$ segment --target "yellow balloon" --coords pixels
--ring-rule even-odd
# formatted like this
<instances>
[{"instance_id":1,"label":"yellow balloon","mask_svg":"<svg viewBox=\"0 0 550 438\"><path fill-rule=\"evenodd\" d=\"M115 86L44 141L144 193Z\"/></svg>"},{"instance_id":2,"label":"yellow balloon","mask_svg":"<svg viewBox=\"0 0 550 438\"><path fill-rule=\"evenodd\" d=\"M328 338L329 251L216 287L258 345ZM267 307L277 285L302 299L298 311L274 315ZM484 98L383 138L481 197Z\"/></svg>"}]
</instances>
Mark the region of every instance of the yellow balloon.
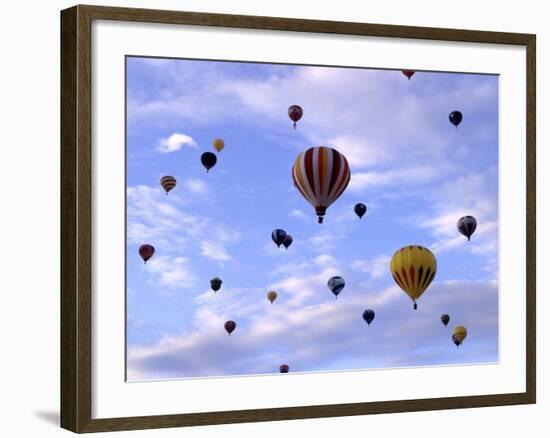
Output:
<instances>
[{"instance_id":1,"label":"yellow balloon","mask_svg":"<svg viewBox=\"0 0 550 438\"><path fill-rule=\"evenodd\" d=\"M277 296L277 293L274 291L269 291L267 294L267 296L268 300L272 303L276 300Z\"/></svg>"},{"instance_id":2,"label":"yellow balloon","mask_svg":"<svg viewBox=\"0 0 550 438\"><path fill-rule=\"evenodd\" d=\"M408 245L396 251L393 256L390 263L390 270L395 281L398 285L413 301L415 310L417 307L416 301L422 295L434 279L437 268L437 263L435 257L431 251L424 247L417 245Z\"/></svg>"},{"instance_id":3,"label":"yellow balloon","mask_svg":"<svg viewBox=\"0 0 550 438\"><path fill-rule=\"evenodd\" d=\"M456 339L461 343L463 342L467 335L467 331L466 327L462 326L456 326L453 331L453 334Z\"/></svg>"},{"instance_id":4,"label":"yellow balloon","mask_svg":"<svg viewBox=\"0 0 550 438\"><path fill-rule=\"evenodd\" d=\"M219 138L218 138L213 141L213 145L217 152L219 152L223 150L225 145L223 140Z\"/></svg>"}]
</instances>

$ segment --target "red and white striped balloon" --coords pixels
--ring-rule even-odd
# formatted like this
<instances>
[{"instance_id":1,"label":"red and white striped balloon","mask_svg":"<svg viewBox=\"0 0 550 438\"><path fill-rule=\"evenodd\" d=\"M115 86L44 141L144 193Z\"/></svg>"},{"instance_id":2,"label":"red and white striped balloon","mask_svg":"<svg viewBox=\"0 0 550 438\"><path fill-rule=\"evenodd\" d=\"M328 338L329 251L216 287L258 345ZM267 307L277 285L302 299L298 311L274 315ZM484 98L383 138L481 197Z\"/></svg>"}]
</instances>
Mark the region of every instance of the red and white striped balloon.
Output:
<instances>
[{"instance_id":1,"label":"red and white striped balloon","mask_svg":"<svg viewBox=\"0 0 550 438\"><path fill-rule=\"evenodd\" d=\"M326 210L345 190L350 180L351 173L346 157L336 150L329 147L319 146L310 148L298 155L293 166L292 175L295 185L304 197L315 209L318 218L318 222L322 223Z\"/></svg>"}]
</instances>

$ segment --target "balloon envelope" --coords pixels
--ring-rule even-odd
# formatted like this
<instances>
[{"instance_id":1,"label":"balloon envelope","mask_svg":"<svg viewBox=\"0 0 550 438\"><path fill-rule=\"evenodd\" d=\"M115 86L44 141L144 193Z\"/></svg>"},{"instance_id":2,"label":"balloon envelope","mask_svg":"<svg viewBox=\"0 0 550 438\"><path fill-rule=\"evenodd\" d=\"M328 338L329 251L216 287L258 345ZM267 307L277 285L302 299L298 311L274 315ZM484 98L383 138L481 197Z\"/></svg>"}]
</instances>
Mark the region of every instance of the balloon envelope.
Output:
<instances>
[{"instance_id":1,"label":"balloon envelope","mask_svg":"<svg viewBox=\"0 0 550 438\"><path fill-rule=\"evenodd\" d=\"M139 247L138 253L144 261L145 264L155 253L155 249L152 245L148 244L144 244Z\"/></svg>"},{"instance_id":2,"label":"balloon envelope","mask_svg":"<svg viewBox=\"0 0 550 438\"><path fill-rule=\"evenodd\" d=\"M284 240L286 239L287 235L285 231L281 229L275 229L272 233L272 239L279 248L282 243L283 245Z\"/></svg>"},{"instance_id":3,"label":"balloon envelope","mask_svg":"<svg viewBox=\"0 0 550 438\"><path fill-rule=\"evenodd\" d=\"M463 118L463 116L461 112L459 111L454 111L449 114L449 120L456 128L462 122Z\"/></svg>"},{"instance_id":4,"label":"balloon envelope","mask_svg":"<svg viewBox=\"0 0 550 438\"><path fill-rule=\"evenodd\" d=\"M289 366L285 364L284 364L282 365L281 365L279 369L280 369L280 373L288 373L289 371Z\"/></svg>"},{"instance_id":5,"label":"balloon envelope","mask_svg":"<svg viewBox=\"0 0 550 438\"><path fill-rule=\"evenodd\" d=\"M172 176L164 176L160 179L160 183L164 190L165 190L166 194L176 186L176 179Z\"/></svg>"},{"instance_id":6,"label":"balloon envelope","mask_svg":"<svg viewBox=\"0 0 550 438\"><path fill-rule=\"evenodd\" d=\"M221 152L224 148L224 144L225 146L223 139L217 138L213 141L213 146L216 150L217 152Z\"/></svg>"},{"instance_id":7,"label":"balloon envelope","mask_svg":"<svg viewBox=\"0 0 550 438\"><path fill-rule=\"evenodd\" d=\"M354 211L359 218L362 218L365 213L366 213L367 209L366 205L362 203L357 203L354 208Z\"/></svg>"},{"instance_id":8,"label":"balloon envelope","mask_svg":"<svg viewBox=\"0 0 550 438\"><path fill-rule=\"evenodd\" d=\"M477 221L476 221L475 217L469 215L460 218L457 222L457 228L460 233L467 237L468 241L470 241L470 239L476 229L477 225Z\"/></svg>"},{"instance_id":9,"label":"balloon envelope","mask_svg":"<svg viewBox=\"0 0 550 438\"><path fill-rule=\"evenodd\" d=\"M329 279L327 284L329 288L335 296L337 299L337 297L341 292L345 286L345 282L343 278L339 276L334 276Z\"/></svg>"},{"instance_id":10,"label":"balloon envelope","mask_svg":"<svg viewBox=\"0 0 550 438\"><path fill-rule=\"evenodd\" d=\"M277 293L274 291L269 291L267 294L267 296L268 300L272 303L276 300L277 296Z\"/></svg>"},{"instance_id":11,"label":"balloon envelope","mask_svg":"<svg viewBox=\"0 0 550 438\"><path fill-rule=\"evenodd\" d=\"M296 122L302 118L303 114L303 110L300 106L296 105L291 105L288 109L288 114L289 118L293 121L293 125L295 129L296 127Z\"/></svg>"},{"instance_id":12,"label":"balloon envelope","mask_svg":"<svg viewBox=\"0 0 550 438\"><path fill-rule=\"evenodd\" d=\"M213 167L214 167L217 161L217 158L215 154L211 152L204 152L201 156L201 161L202 165L206 168L207 172Z\"/></svg>"},{"instance_id":13,"label":"balloon envelope","mask_svg":"<svg viewBox=\"0 0 550 438\"><path fill-rule=\"evenodd\" d=\"M224 327L228 334L230 335L236 328L236 324L234 321L230 320L229 320L225 322Z\"/></svg>"},{"instance_id":14,"label":"balloon envelope","mask_svg":"<svg viewBox=\"0 0 550 438\"><path fill-rule=\"evenodd\" d=\"M292 175L295 186L301 194L315 209L318 218L318 222L322 223L326 210L344 191L349 183L351 174L347 160L344 156L336 150L329 147L320 146L310 148L298 155L292 169Z\"/></svg>"},{"instance_id":15,"label":"balloon envelope","mask_svg":"<svg viewBox=\"0 0 550 438\"><path fill-rule=\"evenodd\" d=\"M287 234L283 242L281 243L285 246L286 250L292 244L293 240L292 236L288 234Z\"/></svg>"},{"instance_id":16,"label":"balloon envelope","mask_svg":"<svg viewBox=\"0 0 550 438\"><path fill-rule=\"evenodd\" d=\"M215 277L210 280L211 289L215 292L216 292L221 288L222 284L223 283L221 279L217 277Z\"/></svg>"},{"instance_id":17,"label":"balloon envelope","mask_svg":"<svg viewBox=\"0 0 550 438\"><path fill-rule=\"evenodd\" d=\"M368 325L370 326L370 323L374 320L375 316L375 312L374 311L370 309L366 309L363 313L363 318Z\"/></svg>"},{"instance_id":18,"label":"balloon envelope","mask_svg":"<svg viewBox=\"0 0 550 438\"><path fill-rule=\"evenodd\" d=\"M415 71L409 70L404 70L402 71L403 75L405 75L410 81L410 79L415 73Z\"/></svg>"},{"instance_id":19,"label":"balloon envelope","mask_svg":"<svg viewBox=\"0 0 550 438\"><path fill-rule=\"evenodd\" d=\"M447 326L450 320L450 316L447 314L442 314L440 320L441 318L441 322L446 326Z\"/></svg>"},{"instance_id":20,"label":"balloon envelope","mask_svg":"<svg viewBox=\"0 0 550 438\"><path fill-rule=\"evenodd\" d=\"M416 301L425 291L434 279L437 268L437 263L435 257L431 251L424 247L417 245L408 245L396 251L393 256L390 263L390 269L394 280L398 285L413 301L416 310Z\"/></svg>"},{"instance_id":21,"label":"balloon envelope","mask_svg":"<svg viewBox=\"0 0 550 438\"><path fill-rule=\"evenodd\" d=\"M456 326L453 331L453 336L459 343L458 345L462 344L467 335L467 331L466 327L462 326Z\"/></svg>"}]
</instances>

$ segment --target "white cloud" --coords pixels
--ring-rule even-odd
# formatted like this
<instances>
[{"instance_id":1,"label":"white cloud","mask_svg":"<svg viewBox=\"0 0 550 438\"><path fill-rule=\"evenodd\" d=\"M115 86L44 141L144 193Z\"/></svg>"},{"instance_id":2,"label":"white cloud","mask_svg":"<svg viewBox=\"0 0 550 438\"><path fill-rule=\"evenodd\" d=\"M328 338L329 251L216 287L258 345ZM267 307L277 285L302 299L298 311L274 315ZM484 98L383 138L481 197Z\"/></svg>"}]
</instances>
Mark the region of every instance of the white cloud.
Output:
<instances>
[{"instance_id":1,"label":"white cloud","mask_svg":"<svg viewBox=\"0 0 550 438\"><path fill-rule=\"evenodd\" d=\"M180 150L183 146L196 147L197 145L193 138L185 134L177 133L172 133L169 137L159 140L155 150L161 153L169 153L174 152Z\"/></svg>"},{"instance_id":2,"label":"white cloud","mask_svg":"<svg viewBox=\"0 0 550 438\"><path fill-rule=\"evenodd\" d=\"M171 288L190 288L196 286L196 277L193 273L188 258L184 257L155 256L149 260L145 266L145 269L155 274L156 278L152 283Z\"/></svg>"},{"instance_id":3,"label":"white cloud","mask_svg":"<svg viewBox=\"0 0 550 438\"><path fill-rule=\"evenodd\" d=\"M370 274L373 279L379 279L383 277L388 274L389 270L389 266L391 257L386 255L380 255L371 260L354 260L351 265L354 269Z\"/></svg>"},{"instance_id":4,"label":"white cloud","mask_svg":"<svg viewBox=\"0 0 550 438\"><path fill-rule=\"evenodd\" d=\"M406 186L409 188L412 186L430 183L440 175L440 170L427 166L414 167L384 171L378 171L360 172L352 173L349 186L349 190L356 191L362 191L373 187L386 186Z\"/></svg>"},{"instance_id":5,"label":"white cloud","mask_svg":"<svg viewBox=\"0 0 550 438\"><path fill-rule=\"evenodd\" d=\"M289 216L303 221L306 222L310 222L311 220L311 218L306 215L302 210L297 209L293 209L289 214Z\"/></svg>"},{"instance_id":6,"label":"white cloud","mask_svg":"<svg viewBox=\"0 0 550 438\"><path fill-rule=\"evenodd\" d=\"M189 179L184 182L184 185L189 192L196 194L203 194L207 192L207 186L205 182L203 180L199 179Z\"/></svg>"},{"instance_id":7,"label":"white cloud","mask_svg":"<svg viewBox=\"0 0 550 438\"><path fill-rule=\"evenodd\" d=\"M200 254L205 257L209 258L216 261L227 261L231 260L231 256L227 252L225 248L221 243L217 243L206 241L202 241L200 244L201 250Z\"/></svg>"}]
</instances>

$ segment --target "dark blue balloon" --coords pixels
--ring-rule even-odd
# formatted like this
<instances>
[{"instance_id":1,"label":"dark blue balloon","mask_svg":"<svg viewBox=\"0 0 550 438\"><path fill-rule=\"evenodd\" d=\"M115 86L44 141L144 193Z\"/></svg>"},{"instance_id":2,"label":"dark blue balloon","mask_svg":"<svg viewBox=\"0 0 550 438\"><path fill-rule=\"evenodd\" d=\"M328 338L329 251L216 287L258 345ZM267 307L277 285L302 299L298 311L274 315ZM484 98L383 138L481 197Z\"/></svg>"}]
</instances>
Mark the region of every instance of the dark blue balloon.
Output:
<instances>
[{"instance_id":1,"label":"dark blue balloon","mask_svg":"<svg viewBox=\"0 0 550 438\"><path fill-rule=\"evenodd\" d=\"M370 327L370 323L374 320L375 316L375 312L374 311L370 309L366 309L363 313L363 318L367 323Z\"/></svg>"},{"instance_id":2,"label":"dark blue balloon","mask_svg":"<svg viewBox=\"0 0 550 438\"><path fill-rule=\"evenodd\" d=\"M280 229L275 229L272 233L272 239L277 246L280 247L280 246L285 240L287 236L286 232L284 230Z\"/></svg>"},{"instance_id":3,"label":"dark blue balloon","mask_svg":"<svg viewBox=\"0 0 550 438\"><path fill-rule=\"evenodd\" d=\"M361 218L366 213L367 209L366 205L362 203L359 203L355 205L354 210L358 217Z\"/></svg>"},{"instance_id":4,"label":"dark blue balloon","mask_svg":"<svg viewBox=\"0 0 550 438\"><path fill-rule=\"evenodd\" d=\"M284 364L280 366L280 373L288 373L289 371L289 366L285 364Z\"/></svg>"},{"instance_id":5,"label":"dark blue balloon","mask_svg":"<svg viewBox=\"0 0 550 438\"><path fill-rule=\"evenodd\" d=\"M327 284L329 288L335 296L337 298L338 294L342 291L345 286L345 282L343 278L339 276L335 276L330 278Z\"/></svg>"},{"instance_id":6,"label":"dark blue balloon","mask_svg":"<svg viewBox=\"0 0 550 438\"><path fill-rule=\"evenodd\" d=\"M463 116L461 112L459 111L454 111L449 114L449 120L456 128L462 122Z\"/></svg>"},{"instance_id":7,"label":"dark blue balloon","mask_svg":"<svg viewBox=\"0 0 550 438\"><path fill-rule=\"evenodd\" d=\"M450 316L448 314L444 314L441 316L441 320L444 325L447 326L450 320Z\"/></svg>"},{"instance_id":8,"label":"dark blue balloon","mask_svg":"<svg viewBox=\"0 0 550 438\"><path fill-rule=\"evenodd\" d=\"M287 234L282 244L283 244L284 247L285 245L285 249L289 249L287 248L292 244L293 240L292 236L288 234Z\"/></svg>"}]
</instances>

